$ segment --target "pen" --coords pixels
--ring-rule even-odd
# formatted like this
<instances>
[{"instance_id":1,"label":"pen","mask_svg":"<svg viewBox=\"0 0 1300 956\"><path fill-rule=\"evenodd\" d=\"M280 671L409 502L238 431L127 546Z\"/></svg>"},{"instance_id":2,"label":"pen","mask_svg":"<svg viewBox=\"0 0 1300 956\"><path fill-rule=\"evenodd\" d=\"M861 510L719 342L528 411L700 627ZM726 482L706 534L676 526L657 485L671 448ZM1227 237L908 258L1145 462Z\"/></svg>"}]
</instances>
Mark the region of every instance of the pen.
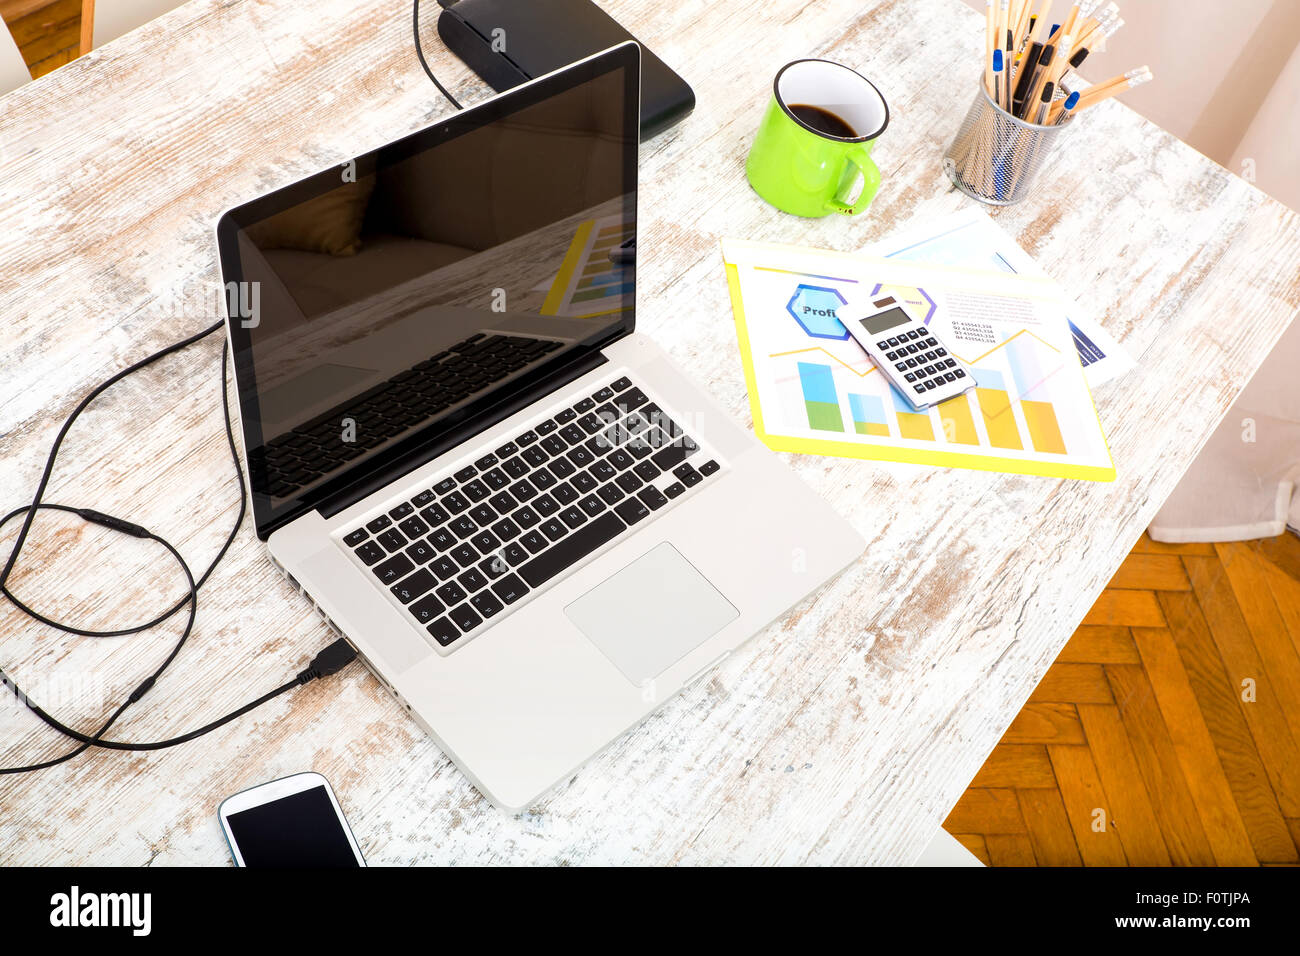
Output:
<instances>
[{"instance_id":1,"label":"pen","mask_svg":"<svg viewBox=\"0 0 1300 956\"><path fill-rule=\"evenodd\" d=\"M1080 93L1076 91L1071 93L1063 102L1054 105L1049 115L1049 125L1061 125L1076 110L1080 97Z\"/></svg>"},{"instance_id":2,"label":"pen","mask_svg":"<svg viewBox=\"0 0 1300 956\"><path fill-rule=\"evenodd\" d=\"M1050 107L1055 93L1055 84L1049 81L1044 86L1037 112L1034 122L1038 125L1045 125Z\"/></svg>"},{"instance_id":3,"label":"pen","mask_svg":"<svg viewBox=\"0 0 1300 956\"><path fill-rule=\"evenodd\" d=\"M992 61L992 68L994 81L993 99L1001 107L1003 106L1004 90L1004 57L1003 50L999 48L994 51Z\"/></svg>"},{"instance_id":4,"label":"pen","mask_svg":"<svg viewBox=\"0 0 1300 956\"><path fill-rule=\"evenodd\" d=\"M1029 36L1027 49L1021 60L1013 96L1013 112L1018 115L1023 114L1024 103L1029 94L1033 84L1035 71L1038 65L1044 48L1052 3L1052 0L1046 0L1038 14L1034 29Z\"/></svg>"},{"instance_id":5,"label":"pen","mask_svg":"<svg viewBox=\"0 0 1300 956\"><path fill-rule=\"evenodd\" d=\"M1050 43L1044 47L1041 55L1028 93L1025 99L1021 119L1030 120L1030 113L1041 94L1042 85L1049 80L1053 62L1057 48L1054 43Z\"/></svg>"}]
</instances>

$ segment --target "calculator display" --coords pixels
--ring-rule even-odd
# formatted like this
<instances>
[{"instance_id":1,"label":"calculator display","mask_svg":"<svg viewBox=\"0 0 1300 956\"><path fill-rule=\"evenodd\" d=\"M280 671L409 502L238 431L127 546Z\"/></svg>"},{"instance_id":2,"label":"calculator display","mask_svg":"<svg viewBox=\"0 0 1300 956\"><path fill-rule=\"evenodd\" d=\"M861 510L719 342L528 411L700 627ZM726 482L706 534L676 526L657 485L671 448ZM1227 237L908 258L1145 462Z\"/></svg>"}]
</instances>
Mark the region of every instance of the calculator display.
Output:
<instances>
[{"instance_id":1,"label":"calculator display","mask_svg":"<svg viewBox=\"0 0 1300 956\"><path fill-rule=\"evenodd\" d=\"M911 317L901 308L896 307L880 314L862 320L861 324L872 336L877 335L889 329L912 322Z\"/></svg>"}]
</instances>

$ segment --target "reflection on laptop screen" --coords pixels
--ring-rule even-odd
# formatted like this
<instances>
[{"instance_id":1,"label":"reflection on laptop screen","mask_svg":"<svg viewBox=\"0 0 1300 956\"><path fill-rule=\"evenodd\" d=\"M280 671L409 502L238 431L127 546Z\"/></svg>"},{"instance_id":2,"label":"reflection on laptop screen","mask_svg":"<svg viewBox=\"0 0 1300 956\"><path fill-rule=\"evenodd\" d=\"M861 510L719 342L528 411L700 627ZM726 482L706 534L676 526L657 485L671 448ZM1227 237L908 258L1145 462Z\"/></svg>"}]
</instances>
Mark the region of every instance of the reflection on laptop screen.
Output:
<instances>
[{"instance_id":1,"label":"reflection on laptop screen","mask_svg":"<svg viewBox=\"0 0 1300 956\"><path fill-rule=\"evenodd\" d=\"M218 229L259 532L270 518L311 505L387 459L432 442L534 389L552 373L631 330L634 320L634 265L621 247L635 235L636 55L615 51L234 210Z\"/></svg>"}]
</instances>

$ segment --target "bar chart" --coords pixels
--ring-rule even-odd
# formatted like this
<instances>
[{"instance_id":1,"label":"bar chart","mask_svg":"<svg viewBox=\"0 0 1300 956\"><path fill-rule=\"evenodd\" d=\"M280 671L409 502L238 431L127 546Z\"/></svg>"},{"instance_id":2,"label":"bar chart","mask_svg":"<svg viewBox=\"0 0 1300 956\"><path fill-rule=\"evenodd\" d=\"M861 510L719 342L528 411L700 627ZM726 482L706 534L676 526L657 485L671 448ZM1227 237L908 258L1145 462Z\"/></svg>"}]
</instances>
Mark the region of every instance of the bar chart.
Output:
<instances>
[{"instance_id":1,"label":"bar chart","mask_svg":"<svg viewBox=\"0 0 1300 956\"><path fill-rule=\"evenodd\" d=\"M832 367L823 364L800 362L798 366L798 374L808 418L808 426L814 430L844 432L843 419L834 381Z\"/></svg>"},{"instance_id":2,"label":"bar chart","mask_svg":"<svg viewBox=\"0 0 1300 956\"><path fill-rule=\"evenodd\" d=\"M728 284L756 434L770 447L781 451L1105 481L1114 479L1114 467L1069 330L1060 288L1044 279L887 260L860 260L849 254L724 239ZM886 294L930 328L951 354L965 362L971 372L972 388L940 405L919 409L893 387L854 340L843 341L837 305L873 304Z\"/></svg>"},{"instance_id":3,"label":"bar chart","mask_svg":"<svg viewBox=\"0 0 1300 956\"><path fill-rule=\"evenodd\" d=\"M917 410L880 375L867 373L841 361L809 361L804 355L832 356L822 348L797 351L789 356L797 362L797 385L809 428L818 432L848 433L865 437L892 437L914 442L938 443L1015 451L1033 450L1041 454L1066 455L1069 451L1053 399L1053 378L1066 366L1060 352L1023 330L969 362L975 371L976 389L928 410Z\"/></svg>"},{"instance_id":4,"label":"bar chart","mask_svg":"<svg viewBox=\"0 0 1300 956\"><path fill-rule=\"evenodd\" d=\"M856 433L862 435L887 436L891 435L885 414L885 406L879 396L850 393L848 395L850 409Z\"/></svg>"}]
</instances>

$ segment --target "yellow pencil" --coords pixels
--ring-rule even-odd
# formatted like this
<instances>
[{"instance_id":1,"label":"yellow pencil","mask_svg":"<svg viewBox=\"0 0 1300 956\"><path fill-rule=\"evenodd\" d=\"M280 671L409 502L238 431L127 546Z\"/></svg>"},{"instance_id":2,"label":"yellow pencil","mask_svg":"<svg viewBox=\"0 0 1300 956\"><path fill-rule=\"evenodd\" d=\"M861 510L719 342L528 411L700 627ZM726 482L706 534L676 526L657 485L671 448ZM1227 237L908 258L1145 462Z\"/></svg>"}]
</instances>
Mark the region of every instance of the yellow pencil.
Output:
<instances>
[{"instance_id":1,"label":"yellow pencil","mask_svg":"<svg viewBox=\"0 0 1300 956\"><path fill-rule=\"evenodd\" d=\"M1148 67L1142 67L1092 87L1082 93L1076 111L1081 111L1136 87L1153 80L1154 76Z\"/></svg>"},{"instance_id":2,"label":"yellow pencil","mask_svg":"<svg viewBox=\"0 0 1300 956\"><path fill-rule=\"evenodd\" d=\"M986 0L986 48L984 69L986 89L990 95L994 94L994 80L992 62L995 45L996 29L996 5L999 0Z\"/></svg>"},{"instance_id":3,"label":"yellow pencil","mask_svg":"<svg viewBox=\"0 0 1300 956\"><path fill-rule=\"evenodd\" d=\"M1033 0L1022 0L1018 14L1014 31L1013 54L1019 54L1027 38L1028 28L1031 17L1031 9L1033 5Z\"/></svg>"},{"instance_id":4,"label":"yellow pencil","mask_svg":"<svg viewBox=\"0 0 1300 956\"><path fill-rule=\"evenodd\" d=\"M1030 38L1030 43L1045 43L1050 29L1050 13L1052 8L1053 0L1044 0L1043 4L1037 15L1037 19L1034 30Z\"/></svg>"}]
</instances>

